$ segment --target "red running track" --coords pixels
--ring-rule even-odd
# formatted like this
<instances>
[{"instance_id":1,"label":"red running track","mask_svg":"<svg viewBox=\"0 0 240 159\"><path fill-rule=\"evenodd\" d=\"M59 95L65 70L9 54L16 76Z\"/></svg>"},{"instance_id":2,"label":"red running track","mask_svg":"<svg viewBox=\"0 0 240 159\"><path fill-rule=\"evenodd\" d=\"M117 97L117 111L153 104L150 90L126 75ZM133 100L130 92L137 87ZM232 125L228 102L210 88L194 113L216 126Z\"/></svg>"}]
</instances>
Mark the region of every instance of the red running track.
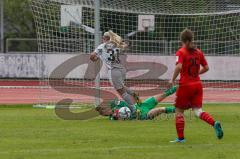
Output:
<instances>
[{"instance_id":1,"label":"red running track","mask_svg":"<svg viewBox=\"0 0 240 159\"><path fill-rule=\"evenodd\" d=\"M94 103L95 98L91 96L82 95L76 94L68 94L59 92L51 88L39 89L40 83L37 81L1 81L0 84L0 104L27 104L50 103L55 103L65 98L69 98L74 100L75 102L86 103ZM236 90L231 90L209 89L204 89L204 102L207 103L240 103L240 89ZM163 102L168 102L173 103L174 101L175 96L173 95L164 100ZM108 89L108 91L116 93L113 89ZM142 96L144 97L140 97L143 99L147 98L147 96ZM163 92L159 90L160 91L155 94Z\"/></svg>"}]
</instances>

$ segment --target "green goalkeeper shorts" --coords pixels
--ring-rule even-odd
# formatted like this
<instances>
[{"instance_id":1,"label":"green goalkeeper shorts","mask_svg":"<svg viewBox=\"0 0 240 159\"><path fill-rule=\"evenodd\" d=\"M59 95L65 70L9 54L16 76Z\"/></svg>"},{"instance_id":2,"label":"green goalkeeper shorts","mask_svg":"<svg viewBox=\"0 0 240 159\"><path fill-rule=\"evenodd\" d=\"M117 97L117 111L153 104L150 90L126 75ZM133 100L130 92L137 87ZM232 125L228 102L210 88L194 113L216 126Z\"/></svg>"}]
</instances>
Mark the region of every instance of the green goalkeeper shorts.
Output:
<instances>
[{"instance_id":1,"label":"green goalkeeper shorts","mask_svg":"<svg viewBox=\"0 0 240 159\"><path fill-rule=\"evenodd\" d=\"M150 110L156 107L158 103L154 97L149 97L151 98L148 98L141 103L141 104L137 106L138 111L140 111L139 117L137 117L141 120L145 120L148 119L147 115Z\"/></svg>"}]
</instances>

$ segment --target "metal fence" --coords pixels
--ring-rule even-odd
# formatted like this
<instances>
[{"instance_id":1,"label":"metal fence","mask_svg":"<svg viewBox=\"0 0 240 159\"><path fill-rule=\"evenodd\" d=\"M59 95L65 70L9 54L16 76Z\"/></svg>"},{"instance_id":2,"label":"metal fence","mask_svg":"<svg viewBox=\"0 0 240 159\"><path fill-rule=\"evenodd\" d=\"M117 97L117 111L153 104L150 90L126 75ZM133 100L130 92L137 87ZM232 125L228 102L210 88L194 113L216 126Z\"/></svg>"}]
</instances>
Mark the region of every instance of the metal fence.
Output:
<instances>
[{"instance_id":1,"label":"metal fence","mask_svg":"<svg viewBox=\"0 0 240 159\"><path fill-rule=\"evenodd\" d=\"M176 50L180 47L180 43L179 41L153 40L131 40L129 50L128 49L129 54L148 54L170 56L175 55ZM240 56L240 41L196 41L196 45L203 50L204 54L210 56ZM38 48L37 39L31 38L8 38L10 39L6 39L6 53L22 53L20 52L29 53L41 53L39 52L38 52ZM84 41L82 41L78 39L78 47L82 47L84 49L80 49L85 53L90 53L94 48L94 40L92 39L88 40L88 42ZM74 39L68 39L70 40L63 39L67 42L75 41L74 43L76 44L76 40ZM57 41L62 40L60 39L56 39ZM50 40L53 41L55 40ZM75 53L77 52L72 52Z\"/></svg>"}]
</instances>

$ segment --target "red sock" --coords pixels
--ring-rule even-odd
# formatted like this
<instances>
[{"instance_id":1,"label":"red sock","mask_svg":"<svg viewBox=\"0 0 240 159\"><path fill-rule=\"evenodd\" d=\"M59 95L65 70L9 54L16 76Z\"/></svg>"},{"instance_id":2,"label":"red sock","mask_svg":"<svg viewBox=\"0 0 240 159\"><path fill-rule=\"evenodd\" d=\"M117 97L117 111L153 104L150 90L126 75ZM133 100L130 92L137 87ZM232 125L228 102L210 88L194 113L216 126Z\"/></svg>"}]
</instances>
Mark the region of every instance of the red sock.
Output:
<instances>
[{"instance_id":1,"label":"red sock","mask_svg":"<svg viewBox=\"0 0 240 159\"><path fill-rule=\"evenodd\" d=\"M184 116L180 114L177 114L176 116L176 120L175 123L176 121L176 126L177 134L179 139L184 139L184 124L185 126L184 120Z\"/></svg>"},{"instance_id":2,"label":"red sock","mask_svg":"<svg viewBox=\"0 0 240 159\"><path fill-rule=\"evenodd\" d=\"M202 112L200 116L200 119L204 120L204 121L213 126L214 126L215 121L214 120L211 116L211 115L206 112Z\"/></svg>"}]
</instances>

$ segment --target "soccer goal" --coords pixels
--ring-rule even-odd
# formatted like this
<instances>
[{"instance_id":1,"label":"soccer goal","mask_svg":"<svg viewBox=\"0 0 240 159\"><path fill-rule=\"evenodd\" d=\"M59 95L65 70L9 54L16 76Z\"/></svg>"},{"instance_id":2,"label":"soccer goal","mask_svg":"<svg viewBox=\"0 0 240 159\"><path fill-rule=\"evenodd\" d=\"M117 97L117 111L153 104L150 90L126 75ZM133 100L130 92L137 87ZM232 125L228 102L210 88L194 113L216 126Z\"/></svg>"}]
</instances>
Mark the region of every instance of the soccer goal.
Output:
<instances>
[{"instance_id":1,"label":"soccer goal","mask_svg":"<svg viewBox=\"0 0 240 159\"><path fill-rule=\"evenodd\" d=\"M179 34L183 29L188 28L192 30L195 35L194 39L197 46L201 48L205 54L210 66L210 71L201 77L204 82L205 89L230 90L240 90L240 2L232 0L225 1L215 0L170 0L166 1L148 0L102 0L100 4L100 34L108 30L112 30L124 38L129 44L129 48L124 52L123 59L128 71L127 75L126 84L134 89L147 96L158 92L156 88L159 90L166 88L166 82L170 79L174 68L175 60L175 51L180 47ZM98 72L100 72L99 84L100 90L106 90L104 98L110 97L107 91L111 92L113 90L107 78L107 70L104 66L92 64L89 60L89 53L93 51L95 46L95 15L94 0L32 0L31 5L35 21L37 33L39 50L42 54L42 62L41 81L42 85L41 92L39 96L39 103L56 104L60 99L67 98L74 99L74 103L94 103L96 82L95 82ZM88 88L88 90L82 90L79 88ZM147 91L152 89L156 91Z\"/></svg>"}]
</instances>

